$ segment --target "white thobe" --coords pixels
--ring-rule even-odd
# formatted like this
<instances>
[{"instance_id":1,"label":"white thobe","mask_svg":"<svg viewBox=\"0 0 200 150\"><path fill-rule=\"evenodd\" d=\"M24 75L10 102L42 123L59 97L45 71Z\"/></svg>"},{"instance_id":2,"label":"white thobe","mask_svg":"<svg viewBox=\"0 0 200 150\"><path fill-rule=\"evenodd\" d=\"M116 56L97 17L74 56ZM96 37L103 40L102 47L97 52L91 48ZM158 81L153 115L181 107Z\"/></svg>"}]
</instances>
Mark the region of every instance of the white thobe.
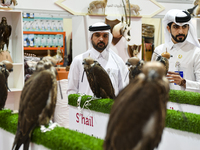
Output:
<instances>
[{"instance_id":1,"label":"white thobe","mask_svg":"<svg viewBox=\"0 0 200 150\"><path fill-rule=\"evenodd\" d=\"M102 53L100 53L92 47L91 49L82 54L79 55L74 58L70 67L70 69L68 77L68 86L67 95L72 94L79 93L93 96L94 95L89 85L87 77L85 72L84 74L83 81L82 78L84 70L84 67L82 63L84 58L88 57L89 56L93 58L94 60L98 61L101 66L105 69L108 74L110 78L115 91L115 95L117 95L129 82L128 76L127 78L126 75L128 73L128 69L123 60L114 52L110 49L109 50L105 49Z\"/></svg>"},{"instance_id":2,"label":"white thobe","mask_svg":"<svg viewBox=\"0 0 200 150\"><path fill-rule=\"evenodd\" d=\"M164 52L166 52L166 49L173 57L172 56L169 60L169 71L175 72L176 71L183 71L183 77L186 81L186 88L182 87L184 86L175 85L174 83L170 83L170 89L181 90L191 91L196 92L200 92L200 48L197 47L190 43L186 41L182 43L175 44L172 42L166 43L168 44L163 44L155 48L154 52L155 52L152 57L152 60L156 60L156 53L161 55ZM176 64L180 64L179 66Z\"/></svg>"}]
</instances>

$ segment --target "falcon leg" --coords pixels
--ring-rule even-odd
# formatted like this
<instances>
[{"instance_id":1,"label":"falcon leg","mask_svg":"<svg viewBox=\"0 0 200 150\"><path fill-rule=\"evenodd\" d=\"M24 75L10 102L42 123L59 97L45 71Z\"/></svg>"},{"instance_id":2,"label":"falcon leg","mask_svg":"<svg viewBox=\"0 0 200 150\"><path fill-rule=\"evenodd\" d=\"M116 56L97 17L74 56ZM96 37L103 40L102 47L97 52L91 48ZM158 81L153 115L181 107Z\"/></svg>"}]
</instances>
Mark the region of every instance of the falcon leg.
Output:
<instances>
[{"instance_id":1,"label":"falcon leg","mask_svg":"<svg viewBox=\"0 0 200 150\"><path fill-rule=\"evenodd\" d=\"M94 95L91 97L91 100L100 99Z\"/></svg>"},{"instance_id":2,"label":"falcon leg","mask_svg":"<svg viewBox=\"0 0 200 150\"><path fill-rule=\"evenodd\" d=\"M10 51L8 49L9 41L6 43L7 48L6 52L7 50L10 54Z\"/></svg>"},{"instance_id":3,"label":"falcon leg","mask_svg":"<svg viewBox=\"0 0 200 150\"><path fill-rule=\"evenodd\" d=\"M52 120L50 120L49 125L50 126L46 128L44 125L41 125L40 130L43 132L45 132L53 130L56 126L61 126L59 124L55 122L53 124Z\"/></svg>"}]
</instances>

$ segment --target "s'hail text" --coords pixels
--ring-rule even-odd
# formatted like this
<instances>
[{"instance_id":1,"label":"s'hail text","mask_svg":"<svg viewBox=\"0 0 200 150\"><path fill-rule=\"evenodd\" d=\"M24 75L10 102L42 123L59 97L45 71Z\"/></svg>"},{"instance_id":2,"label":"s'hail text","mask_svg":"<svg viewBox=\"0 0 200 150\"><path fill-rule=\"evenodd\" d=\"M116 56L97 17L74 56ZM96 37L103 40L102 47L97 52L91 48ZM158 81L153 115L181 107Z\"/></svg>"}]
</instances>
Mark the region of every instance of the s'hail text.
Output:
<instances>
[{"instance_id":1,"label":"s'hail text","mask_svg":"<svg viewBox=\"0 0 200 150\"><path fill-rule=\"evenodd\" d=\"M84 115L80 113L76 113L76 118L77 118L76 122L79 123L93 127L93 116L85 117L82 116Z\"/></svg>"}]
</instances>

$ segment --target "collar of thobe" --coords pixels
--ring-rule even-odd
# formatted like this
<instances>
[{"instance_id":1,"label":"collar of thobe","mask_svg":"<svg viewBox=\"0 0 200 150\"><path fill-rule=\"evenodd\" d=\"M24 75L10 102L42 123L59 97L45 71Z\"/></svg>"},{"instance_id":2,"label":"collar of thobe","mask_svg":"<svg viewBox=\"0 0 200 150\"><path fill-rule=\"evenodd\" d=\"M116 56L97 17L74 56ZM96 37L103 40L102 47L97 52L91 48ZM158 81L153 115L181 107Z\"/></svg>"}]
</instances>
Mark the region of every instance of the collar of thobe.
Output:
<instances>
[{"instance_id":1,"label":"collar of thobe","mask_svg":"<svg viewBox=\"0 0 200 150\"><path fill-rule=\"evenodd\" d=\"M186 45L187 43L187 41L185 41L180 43L174 44L171 40L168 44L168 49L171 50L174 48L178 50L179 49Z\"/></svg>"},{"instance_id":2,"label":"collar of thobe","mask_svg":"<svg viewBox=\"0 0 200 150\"><path fill-rule=\"evenodd\" d=\"M101 52L99 52L93 48L92 47L92 51L94 55L95 59L98 59L102 57L102 58L107 60L107 58L109 54L108 55L108 50L106 49L100 53Z\"/></svg>"}]
</instances>

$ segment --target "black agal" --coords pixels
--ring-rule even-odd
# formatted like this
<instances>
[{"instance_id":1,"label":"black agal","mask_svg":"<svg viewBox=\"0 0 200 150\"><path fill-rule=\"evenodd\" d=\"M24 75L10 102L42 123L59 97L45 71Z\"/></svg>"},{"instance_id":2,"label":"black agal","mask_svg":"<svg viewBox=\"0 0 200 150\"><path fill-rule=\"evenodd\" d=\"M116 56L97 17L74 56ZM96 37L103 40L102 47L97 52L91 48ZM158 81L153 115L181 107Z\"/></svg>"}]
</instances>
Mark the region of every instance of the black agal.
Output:
<instances>
[{"instance_id":1,"label":"black agal","mask_svg":"<svg viewBox=\"0 0 200 150\"><path fill-rule=\"evenodd\" d=\"M188 12L184 11L183 12L188 16L180 17L176 16L176 18L175 19L177 23L182 23L190 21L191 17L191 16Z\"/></svg>"},{"instance_id":2,"label":"black agal","mask_svg":"<svg viewBox=\"0 0 200 150\"><path fill-rule=\"evenodd\" d=\"M89 31L98 31L111 29L110 25L106 25L104 26L98 26L92 27L94 26L89 26Z\"/></svg>"}]
</instances>

